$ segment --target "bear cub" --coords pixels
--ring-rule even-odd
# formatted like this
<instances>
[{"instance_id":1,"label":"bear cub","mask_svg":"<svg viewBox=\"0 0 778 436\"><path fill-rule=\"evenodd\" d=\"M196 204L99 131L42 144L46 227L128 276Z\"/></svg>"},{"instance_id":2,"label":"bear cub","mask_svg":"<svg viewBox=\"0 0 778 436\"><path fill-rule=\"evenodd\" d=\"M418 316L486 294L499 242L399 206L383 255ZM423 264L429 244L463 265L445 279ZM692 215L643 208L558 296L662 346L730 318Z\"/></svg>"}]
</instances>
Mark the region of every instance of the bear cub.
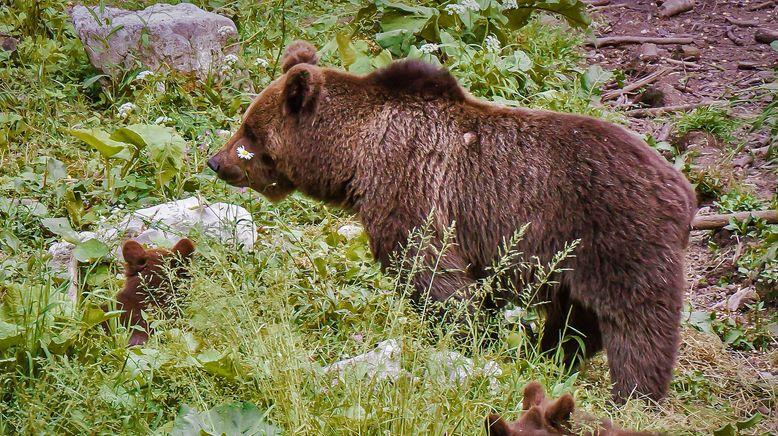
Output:
<instances>
[{"instance_id":1,"label":"bear cub","mask_svg":"<svg viewBox=\"0 0 778 436\"><path fill-rule=\"evenodd\" d=\"M194 244L188 239L184 238L177 242L171 250L163 249L145 249L138 242L131 240L124 243L122 251L125 262L125 275L126 279L123 290L116 296L117 310L122 310L119 321L133 331L128 346L143 345L153 332L141 313L152 307L157 307L175 316L175 297L179 283L183 279L188 278L188 264L195 249Z\"/></svg>"},{"instance_id":2,"label":"bear cub","mask_svg":"<svg viewBox=\"0 0 778 436\"><path fill-rule=\"evenodd\" d=\"M584 412L575 411L575 405L573 397L567 393L555 400L546 398L543 386L539 383L534 381L525 385L522 406L523 413L517 421L509 423L497 415L490 413L485 422L487 434L493 436L516 436L520 435L539 436L573 435L592 436L650 436L654 433L625 431L617 428L609 421L605 419L600 420Z\"/></svg>"}]
</instances>

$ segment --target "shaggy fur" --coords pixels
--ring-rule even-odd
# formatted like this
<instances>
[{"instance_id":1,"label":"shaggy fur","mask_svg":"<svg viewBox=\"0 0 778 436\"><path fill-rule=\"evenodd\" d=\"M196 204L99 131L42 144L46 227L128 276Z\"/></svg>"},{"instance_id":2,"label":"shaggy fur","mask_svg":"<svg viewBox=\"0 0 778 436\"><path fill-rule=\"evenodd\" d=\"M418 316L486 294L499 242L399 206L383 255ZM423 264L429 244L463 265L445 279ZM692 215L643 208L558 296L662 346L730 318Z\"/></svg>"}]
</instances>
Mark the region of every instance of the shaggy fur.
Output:
<instances>
[{"instance_id":1,"label":"shaggy fur","mask_svg":"<svg viewBox=\"0 0 778 436\"><path fill-rule=\"evenodd\" d=\"M497 415L491 414L486 418L485 425L489 436L545 436L568 435L593 436L649 436L653 433L627 431L618 429L609 421L604 419L600 420L586 413L575 411L575 403L571 394L566 394L555 400L546 398L542 385L533 381L525 386L522 406L523 414L516 422L508 423Z\"/></svg>"},{"instance_id":2,"label":"shaggy fur","mask_svg":"<svg viewBox=\"0 0 778 436\"><path fill-rule=\"evenodd\" d=\"M456 244L437 260L433 249L420 254L437 262L437 273L423 271L415 276L416 300L469 299L475 313L479 307L495 308L519 299L515 292L504 291L484 301L473 301L472 285L487 275L487 270L500 255L500 245L525 223L532 223L517 249L545 263L572 240L581 240L574 257L563 266L570 269L557 277L558 285L545 291L547 319L542 341L543 350L553 350L561 345L570 363L579 351L575 341L561 341L565 324L584 335L585 358L606 347L616 401L635 393L659 399L666 395L678 346L683 284L683 254L696 204L692 188L683 176L641 140L616 125L588 117L519 108L507 108L478 100L466 93L446 71L410 60L362 77L305 63L297 64L263 90L247 110L242 126L208 164L222 179L236 186L248 186L277 202L295 190L356 213L364 224L373 254L385 268L396 251L407 243L409 230L424 223L431 210L436 233L455 222ZM295 41L287 50L283 65L310 58L311 45ZM256 154L250 161L237 158L238 145Z\"/></svg>"},{"instance_id":3,"label":"shaggy fur","mask_svg":"<svg viewBox=\"0 0 778 436\"><path fill-rule=\"evenodd\" d=\"M120 315L120 322L124 325L130 327L140 327L140 329L134 329L129 342L129 346L142 344L147 341L152 331L141 312L155 306L166 309L172 304L173 282L187 276L186 264L190 259L194 251L194 245L189 239L183 238L171 250L159 249L145 249L138 243L131 240L124 243L122 250L122 254L125 260L125 274L126 278L124 288L117 296L117 309L125 311ZM168 275L169 271L176 275L172 279Z\"/></svg>"}]
</instances>

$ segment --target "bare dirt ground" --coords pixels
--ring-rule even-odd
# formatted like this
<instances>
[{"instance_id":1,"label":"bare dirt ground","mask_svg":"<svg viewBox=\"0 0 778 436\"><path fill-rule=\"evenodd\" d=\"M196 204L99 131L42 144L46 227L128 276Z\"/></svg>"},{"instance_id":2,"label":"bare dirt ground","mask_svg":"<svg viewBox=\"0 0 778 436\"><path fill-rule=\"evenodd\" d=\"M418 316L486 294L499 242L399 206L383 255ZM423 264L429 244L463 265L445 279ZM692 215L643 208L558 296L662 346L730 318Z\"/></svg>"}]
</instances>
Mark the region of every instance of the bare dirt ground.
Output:
<instances>
[{"instance_id":1,"label":"bare dirt ground","mask_svg":"<svg viewBox=\"0 0 778 436\"><path fill-rule=\"evenodd\" d=\"M590 0L590 7L595 25L594 33L598 38L622 36L692 38L689 44L622 44L591 48L588 54L589 62L610 70L622 70L626 75L622 85L628 85L662 69L669 70L657 80L632 92L604 100L619 110L682 105L711 101L727 102L732 116L745 119L761 112L770 97L759 86L776 81L778 54L768 43L758 42L754 36L778 31L778 1L697 0L691 11L668 17L660 17L661 2L620 0L600 1ZM671 142L681 150L696 147L699 153L693 165L713 165L767 202L776 195L776 171L765 159L769 138L767 131L748 132L745 128L736 132L734 141L728 144L710 135L698 133L681 138L674 134L674 126L667 116L653 117L628 117L629 125L634 131ZM726 232L694 231L687 256L688 274L687 298L693 308L711 311L722 317L742 317L748 308L731 311L726 309L727 299L749 284L735 277L735 259L743 249L742 244ZM772 383L778 383L778 338L774 338L773 347L767 352L733 353L758 370L759 375ZM701 213L712 213L712 199L700 198ZM711 240L722 248L716 253L708 247ZM732 277L727 285L719 286L720 277ZM740 150L733 155L726 155L728 150Z\"/></svg>"}]
</instances>

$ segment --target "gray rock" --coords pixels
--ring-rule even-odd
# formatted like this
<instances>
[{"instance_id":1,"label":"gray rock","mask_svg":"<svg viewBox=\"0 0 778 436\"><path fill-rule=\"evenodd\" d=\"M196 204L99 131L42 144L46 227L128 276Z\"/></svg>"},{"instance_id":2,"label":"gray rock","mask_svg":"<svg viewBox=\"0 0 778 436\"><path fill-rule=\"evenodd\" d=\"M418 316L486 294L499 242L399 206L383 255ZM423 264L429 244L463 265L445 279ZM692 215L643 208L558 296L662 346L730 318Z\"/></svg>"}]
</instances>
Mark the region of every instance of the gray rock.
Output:
<instances>
[{"instance_id":1,"label":"gray rock","mask_svg":"<svg viewBox=\"0 0 778 436\"><path fill-rule=\"evenodd\" d=\"M92 64L101 71L110 75L120 74L122 70L132 68L138 60L146 68L153 70L166 66L182 73L193 73L203 79L212 69L215 73L223 64L225 55L238 53L238 45L226 46L237 37L236 25L228 18L205 11L191 4L183 3L176 5L156 4L140 11L129 11L116 8L106 7L102 10L98 7L75 6L70 12L75 28Z\"/></svg>"}]
</instances>

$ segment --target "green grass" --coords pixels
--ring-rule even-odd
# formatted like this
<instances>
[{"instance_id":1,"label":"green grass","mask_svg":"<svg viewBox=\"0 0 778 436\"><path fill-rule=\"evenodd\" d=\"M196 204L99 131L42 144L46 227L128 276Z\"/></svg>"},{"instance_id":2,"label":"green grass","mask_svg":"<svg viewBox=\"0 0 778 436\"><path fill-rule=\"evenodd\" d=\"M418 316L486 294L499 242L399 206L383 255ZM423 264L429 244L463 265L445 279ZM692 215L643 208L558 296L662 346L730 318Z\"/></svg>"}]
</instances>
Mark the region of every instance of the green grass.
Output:
<instances>
[{"instance_id":1,"label":"green grass","mask_svg":"<svg viewBox=\"0 0 778 436\"><path fill-rule=\"evenodd\" d=\"M26 327L20 338L0 328L0 434L145 434L169 431L183 404L201 412L225 403L248 402L268 412L266 419L289 434L480 434L485 415L493 409L514 420L518 415L523 384L537 379L556 395L571 390L578 400L578 407L631 428L663 430L673 434L701 434L751 417L758 405L775 409L777 393L722 348L718 337L687 328L669 400L657 406L636 401L618 409L611 405L606 362L601 355L576 374L563 371L551 360L538 356L518 325L496 320L489 327L499 340L469 353L478 369L491 359L503 370L493 386L485 376L475 376L461 385L427 376L429 356L436 351L460 349L461 344L408 306L406 285L381 272L371 256L364 236L350 241L338 236L337 229L355 218L297 195L278 205L219 182L205 169L205 160L222 145L216 129L235 129L252 93L272 80L273 63L285 42L300 36L323 48L362 5L357 2L303 2L203 1L195 3L235 19L243 42L239 62L246 74L200 83L167 73L142 82L135 80L139 67L114 80L98 78L66 17L64 2L48 0L33 3L19 0L0 11L0 29L22 40L17 52L0 58L0 320ZM122 265L107 261L80 265L82 298L74 305L65 296L68 283L52 276L46 264L48 246L59 238L42 226L45 217L66 217L75 230L93 229L102 218L116 219L134 209L192 195L246 206L262 229L254 253L236 251L199 235L189 235L198 246L181 318L173 320L150 313L158 332L144 348L126 349L129 332L117 325L109 335L95 326L102 312L98 309L122 288ZM536 68L525 72L533 83L508 80L510 72L488 65L498 57L478 61L493 74L489 80L462 66L454 71L485 97L506 96L530 106L610 117L595 105L597 90L584 87L579 34L534 21L511 35ZM165 115L187 142L188 150L175 178L165 185L155 182L156 166L142 154L127 175L109 186L101 157L65 131L74 128L101 128L109 132L132 123L151 123ZM376 343L392 338L402 343L401 363L408 376L382 382L350 373L336 383L322 369L335 361L371 350ZM129 101L138 107L126 119L119 119L116 108ZM323 64L342 65L336 49L323 52ZM357 37L371 41L371 23L356 23L362 31ZM271 61L268 68L253 67L257 56ZM765 418L757 427L762 432L775 425ZM126 2L123 7L140 8L151 2ZM23 208L11 199L25 199Z\"/></svg>"}]
</instances>

